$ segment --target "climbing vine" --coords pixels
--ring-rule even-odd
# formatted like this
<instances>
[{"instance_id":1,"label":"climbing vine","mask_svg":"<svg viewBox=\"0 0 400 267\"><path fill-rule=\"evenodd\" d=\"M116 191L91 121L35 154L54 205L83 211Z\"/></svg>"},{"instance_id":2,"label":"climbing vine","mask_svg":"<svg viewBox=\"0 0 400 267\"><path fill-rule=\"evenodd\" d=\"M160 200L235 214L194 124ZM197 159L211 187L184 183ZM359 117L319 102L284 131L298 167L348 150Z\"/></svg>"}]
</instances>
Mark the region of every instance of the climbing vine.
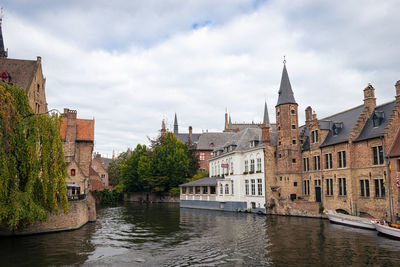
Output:
<instances>
[{"instance_id":1,"label":"climbing vine","mask_svg":"<svg viewBox=\"0 0 400 267\"><path fill-rule=\"evenodd\" d=\"M68 204L65 179L67 175L62 146L60 132L61 119L57 114L47 115L38 115L32 116L33 112L29 104L25 90L8 84L0 84L0 213L0 224L8 226L10 230L15 230L37 221L45 221L49 212L59 213L61 207L64 212L68 212Z\"/></svg>"}]
</instances>

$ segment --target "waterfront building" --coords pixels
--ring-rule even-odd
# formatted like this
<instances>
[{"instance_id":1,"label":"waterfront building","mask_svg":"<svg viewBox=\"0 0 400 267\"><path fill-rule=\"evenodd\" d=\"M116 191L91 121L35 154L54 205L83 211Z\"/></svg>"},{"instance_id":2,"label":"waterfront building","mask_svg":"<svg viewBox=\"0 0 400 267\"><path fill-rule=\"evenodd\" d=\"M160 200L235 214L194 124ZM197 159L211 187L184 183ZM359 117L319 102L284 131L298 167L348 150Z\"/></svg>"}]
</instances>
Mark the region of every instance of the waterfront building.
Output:
<instances>
[{"instance_id":1,"label":"waterfront building","mask_svg":"<svg viewBox=\"0 0 400 267\"><path fill-rule=\"evenodd\" d=\"M317 215L324 209L331 209L354 215L377 217L391 217L398 212L398 201L399 193L398 189L389 191L387 185L393 186L395 172L389 170L389 159L396 166L398 140L397 136L400 126L400 103L399 99L400 89L400 82L396 82L396 100L376 106L375 90L371 84L364 89L364 99L363 104L327 117L320 120L310 106L305 109L306 120L305 124L299 127L298 120L298 105L295 100L286 67L284 65L276 110L276 126L277 144L268 146L274 154L274 160L265 164L269 171L266 170L267 204L271 213L305 215ZM392 204L395 197L396 204Z\"/></svg>"},{"instance_id":2,"label":"waterfront building","mask_svg":"<svg viewBox=\"0 0 400 267\"><path fill-rule=\"evenodd\" d=\"M45 90L45 78L43 77L41 57L39 55L36 60L30 60L14 59L8 58L8 50L5 49L2 31L2 16L0 13L0 78L3 82L12 84L15 86L25 89L31 108L35 114L42 114L47 112L47 104Z\"/></svg>"},{"instance_id":3,"label":"waterfront building","mask_svg":"<svg viewBox=\"0 0 400 267\"><path fill-rule=\"evenodd\" d=\"M61 135L65 160L69 177L66 178L66 184L74 184L79 186L81 194L88 194L88 186L90 174L90 169L94 144L94 120L86 119L77 119L77 110L72 110L65 108L64 111L60 132Z\"/></svg>"},{"instance_id":4,"label":"waterfront building","mask_svg":"<svg viewBox=\"0 0 400 267\"><path fill-rule=\"evenodd\" d=\"M108 173L100 153L95 153L91 163L90 170L89 190L103 190L104 188L113 189L109 185Z\"/></svg>"},{"instance_id":5,"label":"waterfront building","mask_svg":"<svg viewBox=\"0 0 400 267\"><path fill-rule=\"evenodd\" d=\"M263 130L259 128L246 128L237 133L228 132L204 134L209 137L200 140L200 144L206 147L209 141L208 147L214 147L213 154L209 161L210 177L181 185L181 207L203 208L232 211L238 211L265 212L265 192L264 157ZM270 125L265 125L268 129Z\"/></svg>"}]
</instances>

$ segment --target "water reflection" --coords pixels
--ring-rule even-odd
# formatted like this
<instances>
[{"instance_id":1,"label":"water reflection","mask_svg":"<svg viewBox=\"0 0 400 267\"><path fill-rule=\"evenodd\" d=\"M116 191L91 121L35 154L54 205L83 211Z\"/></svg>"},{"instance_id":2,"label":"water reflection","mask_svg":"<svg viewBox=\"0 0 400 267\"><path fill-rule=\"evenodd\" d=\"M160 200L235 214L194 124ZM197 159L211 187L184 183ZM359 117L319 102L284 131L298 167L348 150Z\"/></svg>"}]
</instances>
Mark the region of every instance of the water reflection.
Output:
<instances>
[{"instance_id":1,"label":"water reflection","mask_svg":"<svg viewBox=\"0 0 400 267\"><path fill-rule=\"evenodd\" d=\"M379 236L375 232L331 224L327 221L323 220L293 217L273 216L190 209L181 209L175 204L147 204L132 203L117 207L99 209L97 222L85 226L77 231L26 237L0 239L0 255L3 261L12 266L84 265L91 266L319 266L324 265L351 266L400 266L400 241L392 240Z\"/></svg>"}]
</instances>

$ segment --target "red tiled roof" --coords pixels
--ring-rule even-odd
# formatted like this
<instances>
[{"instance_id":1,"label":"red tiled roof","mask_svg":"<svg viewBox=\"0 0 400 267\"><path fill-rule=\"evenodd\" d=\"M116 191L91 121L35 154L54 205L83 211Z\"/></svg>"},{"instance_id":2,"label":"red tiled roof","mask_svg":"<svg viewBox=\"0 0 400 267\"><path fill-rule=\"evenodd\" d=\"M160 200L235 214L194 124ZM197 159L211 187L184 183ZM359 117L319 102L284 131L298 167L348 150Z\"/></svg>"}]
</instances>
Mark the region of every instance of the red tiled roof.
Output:
<instances>
[{"instance_id":1,"label":"red tiled roof","mask_svg":"<svg viewBox=\"0 0 400 267\"><path fill-rule=\"evenodd\" d=\"M89 175L92 176L99 176L99 175L91 166L89 170Z\"/></svg>"},{"instance_id":2,"label":"red tiled roof","mask_svg":"<svg viewBox=\"0 0 400 267\"><path fill-rule=\"evenodd\" d=\"M76 119L76 128L77 126L76 133L76 140L81 141L94 141L94 120L84 119ZM62 139L65 140L66 138L67 124L67 120L68 119L64 118L61 125L60 131Z\"/></svg>"}]
</instances>

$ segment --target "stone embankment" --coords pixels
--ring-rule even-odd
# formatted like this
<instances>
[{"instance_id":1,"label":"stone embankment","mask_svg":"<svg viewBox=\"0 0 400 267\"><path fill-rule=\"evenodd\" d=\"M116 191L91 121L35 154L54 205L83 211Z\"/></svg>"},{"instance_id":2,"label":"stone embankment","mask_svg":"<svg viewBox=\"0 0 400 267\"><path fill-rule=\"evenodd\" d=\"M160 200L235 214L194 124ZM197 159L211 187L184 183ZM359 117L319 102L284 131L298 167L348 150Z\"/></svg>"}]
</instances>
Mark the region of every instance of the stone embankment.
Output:
<instances>
[{"instance_id":1,"label":"stone embankment","mask_svg":"<svg viewBox=\"0 0 400 267\"><path fill-rule=\"evenodd\" d=\"M311 217L318 218L328 218L323 213L323 208L320 203L303 201L299 200L291 201L293 200L283 200L269 199L266 209L266 214L282 215L291 216Z\"/></svg>"},{"instance_id":2,"label":"stone embankment","mask_svg":"<svg viewBox=\"0 0 400 267\"><path fill-rule=\"evenodd\" d=\"M48 221L44 222L39 222L28 226L18 231L12 232L5 228L0 228L0 236L24 235L28 235L44 233L53 232L72 230L80 228L88 222L95 221L96 219L96 210L94 197L89 193L86 198L87 199L76 201L71 201L68 203L69 211L67 215L62 212L58 215L54 214L50 214L48 217Z\"/></svg>"},{"instance_id":3,"label":"stone embankment","mask_svg":"<svg viewBox=\"0 0 400 267\"><path fill-rule=\"evenodd\" d=\"M166 194L163 194L159 195L154 193L138 192L131 192L133 193L126 194L124 197L124 201L131 202L138 202L159 203L178 203L181 201L180 200L179 196L173 197L170 196Z\"/></svg>"}]
</instances>

